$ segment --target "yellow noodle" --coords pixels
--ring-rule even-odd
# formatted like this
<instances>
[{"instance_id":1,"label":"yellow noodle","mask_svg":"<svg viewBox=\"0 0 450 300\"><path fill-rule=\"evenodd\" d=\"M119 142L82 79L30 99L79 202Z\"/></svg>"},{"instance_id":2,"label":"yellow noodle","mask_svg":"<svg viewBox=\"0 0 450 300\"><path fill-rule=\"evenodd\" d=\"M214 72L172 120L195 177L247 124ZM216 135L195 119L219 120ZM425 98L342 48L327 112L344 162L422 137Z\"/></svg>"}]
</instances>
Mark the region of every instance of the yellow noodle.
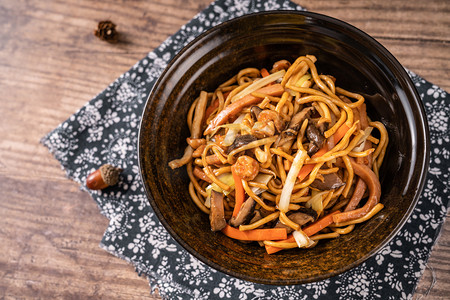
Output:
<instances>
[{"instance_id":1,"label":"yellow noodle","mask_svg":"<svg viewBox=\"0 0 450 300\"><path fill-rule=\"evenodd\" d=\"M262 183L250 181L248 181L248 185L251 187L256 187L262 189L268 190L268 189L267 185Z\"/></svg>"},{"instance_id":2,"label":"yellow noodle","mask_svg":"<svg viewBox=\"0 0 450 300\"><path fill-rule=\"evenodd\" d=\"M215 176L218 176L225 173L230 173L231 171L231 166L225 166L217 169L213 169L213 172Z\"/></svg>"},{"instance_id":3,"label":"yellow noodle","mask_svg":"<svg viewBox=\"0 0 450 300\"><path fill-rule=\"evenodd\" d=\"M342 158L346 167L348 174L345 187L343 192L342 193L342 194L346 199L347 197L353 182L354 173L353 168L351 164L350 159L347 155L343 155Z\"/></svg>"},{"instance_id":4,"label":"yellow noodle","mask_svg":"<svg viewBox=\"0 0 450 300\"><path fill-rule=\"evenodd\" d=\"M253 192L248 185L247 181L246 180L242 180L243 186L246 193L260 205L261 205L261 207L268 211L275 211L275 207L269 206L266 204L264 202L261 198L254 194Z\"/></svg>"},{"instance_id":5,"label":"yellow noodle","mask_svg":"<svg viewBox=\"0 0 450 300\"><path fill-rule=\"evenodd\" d=\"M236 82L237 75L234 76L220 85L219 84L219 88L226 87L231 85Z\"/></svg>"},{"instance_id":6,"label":"yellow noodle","mask_svg":"<svg viewBox=\"0 0 450 300\"><path fill-rule=\"evenodd\" d=\"M336 238L340 236L340 234L336 232L331 232L333 233L317 234L310 237L311 240L315 241L323 239L327 239Z\"/></svg>"},{"instance_id":7,"label":"yellow noodle","mask_svg":"<svg viewBox=\"0 0 450 300\"><path fill-rule=\"evenodd\" d=\"M280 222L285 225L297 231L298 230L300 229L300 225L294 222L288 218L284 212L280 212L279 217Z\"/></svg>"},{"instance_id":8,"label":"yellow noodle","mask_svg":"<svg viewBox=\"0 0 450 300\"><path fill-rule=\"evenodd\" d=\"M262 194L261 192L261 197L270 201L275 202L276 198L277 197L272 194L268 192L263 192Z\"/></svg>"},{"instance_id":9,"label":"yellow noodle","mask_svg":"<svg viewBox=\"0 0 450 300\"><path fill-rule=\"evenodd\" d=\"M287 101L289 97L290 96L288 92L284 92L282 95L281 99L278 103L276 107L275 111L279 113L281 112L281 110Z\"/></svg>"},{"instance_id":10,"label":"yellow noodle","mask_svg":"<svg viewBox=\"0 0 450 300\"><path fill-rule=\"evenodd\" d=\"M249 143L248 144L233 150L228 155L228 161L231 165L232 164L234 163L233 159L235 154L240 152L243 151L262 146L263 145L275 142L278 137L277 135L274 136L262 139Z\"/></svg>"},{"instance_id":11,"label":"yellow noodle","mask_svg":"<svg viewBox=\"0 0 450 300\"><path fill-rule=\"evenodd\" d=\"M281 212L277 211L273 213L251 224L245 225L241 225L239 226L239 230L242 231L250 230L258 228L258 227L263 225L276 219L279 217L280 213Z\"/></svg>"},{"instance_id":12,"label":"yellow noodle","mask_svg":"<svg viewBox=\"0 0 450 300\"><path fill-rule=\"evenodd\" d=\"M187 124L190 132L192 132L192 126L194 111L200 98L201 97L199 97L195 99L190 108L187 115Z\"/></svg>"},{"instance_id":13,"label":"yellow noodle","mask_svg":"<svg viewBox=\"0 0 450 300\"><path fill-rule=\"evenodd\" d=\"M381 141L380 140L372 136L368 136L367 139L369 141L375 144L377 144Z\"/></svg>"},{"instance_id":14,"label":"yellow noodle","mask_svg":"<svg viewBox=\"0 0 450 300\"><path fill-rule=\"evenodd\" d=\"M189 185L189 193L191 197L194 202L201 210L207 214L211 213L210 212L210 211L201 201L198 197L196 193L192 182L190 182Z\"/></svg>"},{"instance_id":15,"label":"yellow noodle","mask_svg":"<svg viewBox=\"0 0 450 300\"><path fill-rule=\"evenodd\" d=\"M369 148L371 149L368 149L364 151L358 152L350 151L348 154L348 156L353 157L364 157L368 156L372 153L373 153L375 149L373 148Z\"/></svg>"},{"instance_id":16,"label":"yellow noodle","mask_svg":"<svg viewBox=\"0 0 450 300\"><path fill-rule=\"evenodd\" d=\"M193 174L192 162L191 162L187 164L187 172L190 179L192 183L195 188L203 197L207 197L207 192L203 189L201 187L198 182L196 178Z\"/></svg>"},{"instance_id":17,"label":"yellow noodle","mask_svg":"<svg viewBox=\"0 0 450 300\"><path fill-rule=\"evenodd\" d=\"M221 188L224 190L229 191L231 190L231 187L228 185L224 183L215 176L212 171L210 167L211 166L207 166L203 168L203 169L206 175L216 184Z\"/></svg>"},{"instance_id":18,"label":"yellow noodle","mask_svg":"<svg viewBox=\"0 0 450 300\"><path fill-rule=\"evenodd\" d=\"M334 232L340 233L338 234L343 235L350 233L354 229L355 225L353 224L351 225L350 225L344 228L337 228L339 227L331 228Z\"/></svg>"},{"instance_id":19,"label":"yellow noodle","mask_svg":"<svg viewBox=\"0 0 450 300\"><path fill-rule=\"evenodd\" d=\"M336 223L331 226L333 227L341 227L364 222L370 219L382 209L384 208L384 205L381 203L379 203L374 207L364 216L360 218L353 220L345 222L340 223Z\"/></svg>"},{"instance_id":20,"label":"yellow noodle","mask_svg":"<svg viewBox=\"0 0 450 300\"><path fill-rule=\"evenodd\" d=\"M350 104L347 105L352 108L356 108L360 106L364 101L364 97L362 95L355 93L350 92L338 87L336 87L336 91L340 94L351 98L357 99L357 102L354 102Z\"/></svg>"},{"instance_id":21,"label":"yellow noodle","mask_svg":"<svg viewBox=\"0 0 450 300\"><path fill-rule=\"evenodd\" d=\"M373 155L373 159L376 159L381 152L386 142L387 138L387 132L383 124L382 123L377 121L378 122L370 122L369 125L376 128L380 133L380 140L376 149Z\"/></svg>"},{"instance_id":22,"label":"yellow noodle","mask_svg":"<svg viewBox=\"0 0 450 300\"><path fill-rule=\"evenodd\" d=\"M284 184L286 180L286 176L287 176L284 168L282 158L281 156L277 156L277 166L279 174L279 176L283 184Z\"/></svg>"},{"instance_id":23,"label":"yellow noodle","mask_svg":"<svg viewBox=\"0 0 450 300\"><path fill-rule=\"evenodd\" d=\"M270 148L270 152L277 155L282 157L286 159L291 162L293 162L294 158L294 157L288 154L279 148Z\"/></svg>"},{"instance_id":24,"label":"yellow noodle","mask_svg":"<svg viewBox=\"0 0 450 300\"><path fill-rule=\"evenodd\" d=\"M332 93L335 94L335 86L334 82L329 76L325 75L319 75L319 78L325 81L325 82L328 86Z\"/></svg>"},{"instance_id":25,"label":"yellow noodle","mask_svg":"<svg viewBox=\"0 0 450 300\"><path fill-rule=\"evenodd\" d=\"M322 206L322 207L326 207L331 200L333 196L334 192L331 190L327 195L323 201Z\"/></svg>"},{"instance_id":26,"label":"yellow noodle","mask_svg":"<svg viewBox=\"0 0 450 300\"><path fill-rule=\"evenodd\" d=\"M320 169L318 173L321 174L326 174L337 173L335 172L339 171L340 168L338 167L333 167L335 168L321 169Z\"/></svg>"},{"instance_id":27,"label":"yellow noodle","mask_svg":"<svg viewBox=\"0 0 450 300\"><path fill-rule=\"evenodd\" d=\"M280 242L268 241L264 241L264 244L268 246L271 246L284 249L288 249L297 248L298 246L299 245L295 242L290 242L292 243L286 242Z\"/></svg>"},{"instance_id":28,"label":"yellow noodle","mask_svg":"<svg viewBox=\"0 0 450 300\"><path fill-rule=\"evenodd\" d=\"M340 117L336 123L328 130L324 133L325 138L328 138L332 136L345 122L347 118L347 116L345 112L345 110L341 109L340 113Z\"/></svg>"}]
</instances>

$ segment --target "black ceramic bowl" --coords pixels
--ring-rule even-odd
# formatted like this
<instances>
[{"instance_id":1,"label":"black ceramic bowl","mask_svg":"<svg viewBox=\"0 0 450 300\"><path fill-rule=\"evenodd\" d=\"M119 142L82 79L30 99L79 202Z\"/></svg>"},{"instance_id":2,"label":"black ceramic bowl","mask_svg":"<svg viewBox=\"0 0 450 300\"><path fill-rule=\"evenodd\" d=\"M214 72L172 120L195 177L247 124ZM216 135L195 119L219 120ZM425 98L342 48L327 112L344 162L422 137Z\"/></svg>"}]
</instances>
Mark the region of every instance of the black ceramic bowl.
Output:
<instances>
[{"instance_id":1,"label":"black ceramic bowl","mask_svg":"<svg viewBox=\"0 0 450 300\"><path fill-rule=\"evenodd\" d=\"M244 16L217 26L203 34L188 45L174 58L155 85L148 99L142 118L139 139L139 160L142 177L150 203L161 222L175 239L189 252L203 262L214 268L236 277L260 283L275 284L298 284L321 280L353 268L380 250L400 229L410 215L419 197L427 171L429 152L427 123L421 101L405 70L387 50L367 34L344 22L318 14L303 12L283 12L279 11ZM372 119L382 121L388 129L390 140L383 166L380 171L384 209L368 222L358 225L352 233L321 243L309 250L295 249L269 255L255 243L245 244L228 238L221 233L211 233L208 216L201 212L191 200L188 193L188 178L185 167L173 170L168 167L168 162L182 156L189 133L185 120L189 106L202 90L213 91L216 86L245 67L270 68L275 61L286 58L292 62L298 55L313 54L318 58L317 66L320 73L331 74L337 78L337 85L349 90L369 95L366 99L369 115Z\"/></svg>"}]
</instances>

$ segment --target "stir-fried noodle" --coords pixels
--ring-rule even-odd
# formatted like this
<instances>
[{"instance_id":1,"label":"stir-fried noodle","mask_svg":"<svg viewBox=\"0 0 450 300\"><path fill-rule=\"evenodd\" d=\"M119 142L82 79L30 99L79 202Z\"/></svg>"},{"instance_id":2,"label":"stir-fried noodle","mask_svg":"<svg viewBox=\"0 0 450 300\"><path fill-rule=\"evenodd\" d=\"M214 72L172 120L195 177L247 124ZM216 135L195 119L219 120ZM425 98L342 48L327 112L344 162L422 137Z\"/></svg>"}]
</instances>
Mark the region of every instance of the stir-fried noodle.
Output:
<instances>
[{"instance_id":1,"label":"stir-fried noodle","mask_svg":"<svg viewBox=\"0 0 450 300\"><path fill-rule=\"evenodd\" d=\"M256 241L270 253L285 249L299 247L304 248L313 247L321 239L336 238L353 230L356 224L367 221L383 208L380 201L381 190L378 173L383 161L388 141L387 131L381 122L369 120L363 96L335 86L336 78L330 75L319 75L315 65L316 59L313 55L300 56L293 64L285 60L275 62L270 72L265 69L246 68L222 84L213 92L202 91L189 109L187 122L191 135L187 140L188 145L182 158L169 162L171 169L186 165L190 181L189 192L194 203L209 216L212 230L219 231L232 238L240 240Z\"/></svg>"}]
</instances>

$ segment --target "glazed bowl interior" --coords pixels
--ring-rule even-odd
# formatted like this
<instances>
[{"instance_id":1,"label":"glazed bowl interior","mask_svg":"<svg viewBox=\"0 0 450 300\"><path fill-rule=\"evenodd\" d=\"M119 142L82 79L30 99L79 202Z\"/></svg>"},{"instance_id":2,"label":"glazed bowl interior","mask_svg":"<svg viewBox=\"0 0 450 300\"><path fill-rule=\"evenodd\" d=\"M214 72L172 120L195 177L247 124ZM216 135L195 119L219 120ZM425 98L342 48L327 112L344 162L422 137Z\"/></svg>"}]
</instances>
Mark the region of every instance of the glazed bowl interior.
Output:
<instances>
[{"instance_id":1,"label":"glazed bowl interior","mask_svg":"<svg viewBox=\"0 0 450 300\"><path fill-rule=\"evenodd\" d=\"M333 276L356 266L374 254L395 235L410 215L416 203L423 185L428 163L428 133L424 111L417 93L406 72L390 53L373 39L357 29L343 22L321 15L303 12L272 12L245 16L217 26L192 42L175 57L156 83L150 95L143 114L139 139L139 160L142 177L150 203L163 224L178 243L197 258L212 267L235 277L260 283L285 285L312 282ZM286 59L292 62L300 55L314 54L318 58L317 66L319 73L333 75L337 80L336 85L352 91L365 94L369 117L384 123L388 130L390 141L386 152L385 161L380 171L384 209L367 222L356 226L352 233L334 239L321 242L315 247L307 250L295 249L268 255L257 243L245 244L231 239L220 233L211 232L208 216L200 211L190 198L188 191L189 180L185 167L173 170L168 167L168 162L183 155L189 131L185 120L190 105L202 90L210 91L245 67L270 68L276 60Z\"/></svg>"}]
</instances>

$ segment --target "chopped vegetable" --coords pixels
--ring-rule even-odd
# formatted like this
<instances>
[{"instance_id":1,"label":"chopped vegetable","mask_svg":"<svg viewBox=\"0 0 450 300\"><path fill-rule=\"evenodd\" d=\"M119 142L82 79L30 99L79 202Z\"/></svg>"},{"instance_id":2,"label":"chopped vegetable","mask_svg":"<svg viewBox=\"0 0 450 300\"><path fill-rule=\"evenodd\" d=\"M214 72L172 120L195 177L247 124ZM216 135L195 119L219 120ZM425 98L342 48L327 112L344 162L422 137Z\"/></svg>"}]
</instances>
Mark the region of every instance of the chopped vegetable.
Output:
<instances>
[{"instance_id":1,"label":"chopped vegetable","mask_svg":"<svg viewBox=\"0 0 450 300\"><path fill-rule=\"evenodd\" d=\"M315 222L308 226L307 226L301 230L309 237L317 233L326 227L332 224L333 224L333 215L340 213L340 211L336 211L332 213L331 213ZM280 248L266 245L265 247L268 254L272 254L277 252L284 249ZM290 243L295 242L295 239L291 234L287 239L278 241L281 242L286 243Z\"/></svg>"},{"instance_id":2,"label":"chopped vegetable","mask_svg":"<svg viewBox=\"0 0 450 300\"><path fill-rule=\"evenodd\" d=\"M231 238L239 240L253 241L276 240L282 240L287 238L287 234L286 229L282 228L257 229L242 231L236 228L227 225L221 230L225 235Z\"/></svg>"},{"instance_id":3,"label":"chopped vegetable","mask_svg":"<svg viewBox=\"0 0 450 300\"><path fill-rule=\"evenodd\" d=\"M262 99L249 94L240 99L224 108L210 123L206 129L204 135L210 134L212 132L220 125L226 122L230 117L235 115L239 113L243 108L259 102ZM273 85L264 87L256 91L259 93L266 94L272 96L280 96L284 92L284 88L279 84L275 84Z\"/></svg>"},{"instance_id":4,"label":"chopped vegetable","mask_svg":"<svg viewBox=\"0 0 450 300\"><path fill-rule=\"evenodd\" d=\"M229 193L235 189L235 182L233 178L232 173L223 173L217 177L218 179L227 185L231 188L229 191L224 190L215 183L213 183L207 186L205 190L206 190L207 194L210 195L212 190L216 191L217 192L225 194L223 195L228 195Z\"/></svg>"},{"instance_id":5,"label":"chopped vegetable","mask_svg":"<svg viewBox=\"0 0 450 300\"><path fill-rule=\"evenodd\" d=\"M286 179L281 195L278 207L281 212L287 212L289 208L290 199L298 174L302 167L305 160L308 156L306 151L299 149L295 155L294 160L286 178Z\"/></svg>"},{"instance_id":6,"label":"chopped vegetable","mask_svg":"<svg viewBox=\"0 0 450 300\"><path fill-rule=\"evenodd\" d=\"M307 164L303 166L298 175L299 180L301 181L306 178L309 174L314 168L315 164ZM345 124L343 124L336 132L333 136L334 140L336 144L343 138L345 134L350 128ZM319 157L323 155L328 151L326 143L321 149L312 156L312 158Z\"/></svg>"},{"instance_id":7,"label":"chopped vegetable","mask_svg":"<svg viewBox=\"0 0 450 300\"><path fill-rule=\"evenodd\" d=\"M305 206L314 210L319 214L323 211L323 197L330 191L323 191L321 192L315 193L315 194L310 200L306 202ZM315 190L311 193L314 194Z\"/></svg>"},{"instance_id":8,"label":"chopped vegetable","mask_svg":"<svg viewBox=\"0 0 450 300\"><path fill-rule=\"evenodd\" d=\"M270 174L259 173L253 180L253 182L261 183L262 184L267 185L272 178L274 176ZM254 193L254 194L258 195L264 192L265 190L261 188L256 187L252 187L251 189Z\"/></svg>"},{"instance_id":9,"label":"chopped vegetable","mask_svg":"<svg viewBox=\"0 0 450 300\"><path fill-rule=\"evenodd\" d=\"M256 91L260 92L258 90L265 86L269 87L268 83L269 84L283 77L285 73L285 70L281 70L279 71L274 73L256 81L255 81L250 85L235 95L231 100L232 103Z\"/></svg>"},{"instance_id":10,"label":"chopped vegetable","mask_svg":"<svg viewBox=\"0 0 450 300\"><path fill-rule=\"evenodd\" d=\"M218 108L219 104L219 100L217 97L207 108L205 114L205 119L207 119L214 111L214 110Z\"/></svg>"},{"instance_id":11,"label":"chopped vegetable","mask_svg":"<svg viewBox=\"0 0 450 300\"><path fill-rule=\"evenodd\" d=\"M315 243L300 229L295 231L292 234L299 248L306 248L310 246Z\"/></svg>"},{"instance_id":12,"label":"chopped vegetable","mask_svg":"<svg viewBox=\"0 0 450 300\"><path fill-rule=\"evenodd\" d=\"M299 87L302 87L305 82L312 78L310 74L306 74L304 75L299 79L295 85Z\"/></svg>"},{"instance_id":13,"label":"chopped vegetable","mask_svg":"<svg viewBox=\"0 0 450 300\"><path fill-rule=\"evenodd\" d=\"M229 146L233 144L238 133L241 129L241 125L240 125L245 116L244 114L243 114L239 116L232 124L237 126L231 127L229 128L227 134L226 134L222 144L225 146Z\"/></svg>"},{"instance_id":14,"label":"chopped vegetable","mask_svg":"<svg viewBox=\"0 0 450 300\"><path fill-rule=\"evenodd\" d=\"M266 70L268 69L262 68L260 71L262 77L266 77L270 75L270 73Z\"/></svg>"}]
</instances>

